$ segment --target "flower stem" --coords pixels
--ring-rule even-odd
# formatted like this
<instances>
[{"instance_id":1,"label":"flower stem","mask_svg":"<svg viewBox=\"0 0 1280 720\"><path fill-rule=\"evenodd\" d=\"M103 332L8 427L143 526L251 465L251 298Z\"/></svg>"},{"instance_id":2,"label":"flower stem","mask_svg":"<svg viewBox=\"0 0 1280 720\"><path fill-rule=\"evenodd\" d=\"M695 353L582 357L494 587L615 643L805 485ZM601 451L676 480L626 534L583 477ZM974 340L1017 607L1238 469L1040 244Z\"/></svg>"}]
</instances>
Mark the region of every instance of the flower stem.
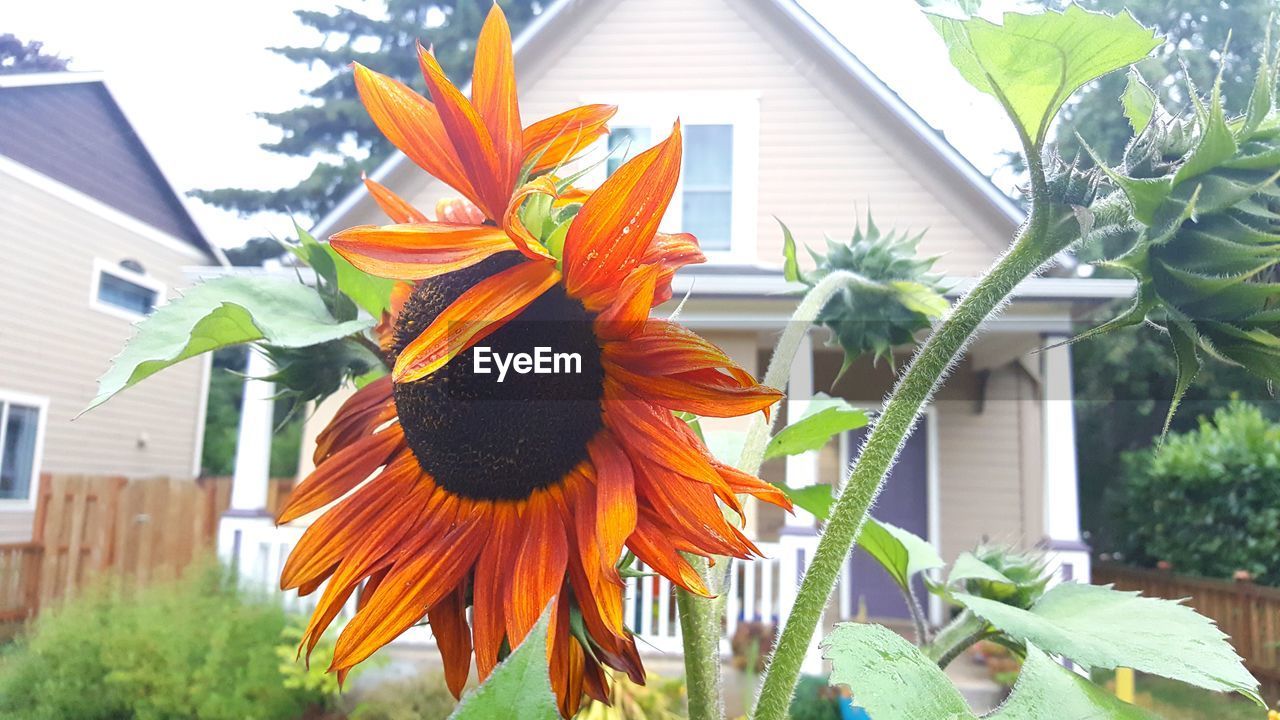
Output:
<instances>
[{"instance_id":1,"label":"flower stem","mask_svg":"<svg viewBox=\"0 0 1280 720\"><path fill-rule=\"evenodd\" d=\"M700 574L716 597L702 598L677 589L677 608L681 625L690 720L720 720L723 714L722 686L720 680L720 641L728 575L732 562L731 558L718 558L714 571L702 557L685 556ZM785 388L795 355L810 327L835 293L848 285L867 282L865 278L849 271L837 271L828 275L808 291L797 307L779 339L762 382L766 387ZM757 474L762 463L772 427L778 416L775 411L768 422L762 414L753 417L737 468L752 475Z\"/></svg>"},{"instance_id":2,"label":"flower stem","mask_svg":"<svg viewBox=\"0 0 1280 720\"><path fill-rule=\"evenodd\" d=\"M1034 211L1008 252L998 260L989 273L968 293L930 336L908 366L874 426L835 505L801 585L764 678L754 720L784 720L810 642L837 581L842 566L864 524L868 512L906 436L912 430L929 398L983 321L996 311L1019 283L1051 259L1058 249L1043 242L1045 224Z\"/></svg>"}]
</instances>

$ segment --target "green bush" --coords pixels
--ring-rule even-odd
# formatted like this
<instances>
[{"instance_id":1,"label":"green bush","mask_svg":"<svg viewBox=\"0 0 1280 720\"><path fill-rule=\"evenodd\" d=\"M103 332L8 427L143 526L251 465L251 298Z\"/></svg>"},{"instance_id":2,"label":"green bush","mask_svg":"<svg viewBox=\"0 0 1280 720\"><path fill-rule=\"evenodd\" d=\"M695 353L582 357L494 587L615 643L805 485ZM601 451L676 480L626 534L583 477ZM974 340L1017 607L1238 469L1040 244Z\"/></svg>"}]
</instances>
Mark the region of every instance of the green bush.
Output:
<instances>
[{"instance_id":1,"label":"green bush","mask_svg":"<svg viewBox=\"0 0 1280 720\"><path fill-rule=\"evenodd\" d=\"M840 720L840 710L836 699L839 693L838 689L830 685L827 677L807 675L800 678L788 712L790 720Z\"/></svg>"},{"instance_id":2,"label":"green bush","mask_svg":"<svg viewBox=\"0 0 1280 720\"><path fill-rule=\"evenodd\" d=\"M1128 562L1151 567L1162 561L1170 563L1177 572L1229 580L1238 571L1247 571L1259 584L1280 585L1280 425L1265 418L1257 408L1236 400L1214 413L1212 420L1201 418L1198 430L1169 436L1160 447L1126 454L1123 467L1123 481L1110 502L1120 533L1116 533L1115 547Z\"/></svg>"},{"instance_id":3,"label":"green bush","mask_svg":"<svg viewBox=\"0 0 1280 720\"><path fill-rule=\"evenodd\" d=\"M276 604L247 596L234 588L221 568L194 570L181 582L154 586L126 597L103 587L58 610L44 613L26 636L9 647L0 659L0 717L15 720L156 720L178 718L204 720L269 720L301 717L307 710L329 704L324 690L305 683L287 683L276 648L285 642L286 615Z\"/></svg>"},{"instance_id":4,"label":"green bush","mask_svg":"<svg viewBox=\"0 0 1280 720\"><path fill-rule=\"evenodd\" d=\"M457 704L446 685L442 673L420 675L381 684L364 696L350 714L351 720L421 720L425 718L446 718Z\"/></svg>"}]
</instances>

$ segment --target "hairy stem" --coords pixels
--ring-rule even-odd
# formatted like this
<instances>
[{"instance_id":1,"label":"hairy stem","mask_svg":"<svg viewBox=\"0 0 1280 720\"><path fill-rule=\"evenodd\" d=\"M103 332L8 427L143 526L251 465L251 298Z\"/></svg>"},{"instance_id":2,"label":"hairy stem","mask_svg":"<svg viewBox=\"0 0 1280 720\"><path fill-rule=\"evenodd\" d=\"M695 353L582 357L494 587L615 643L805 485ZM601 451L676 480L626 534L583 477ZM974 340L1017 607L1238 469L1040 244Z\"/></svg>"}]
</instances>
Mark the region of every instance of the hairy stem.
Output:
<instances>
[{"instance_id":1,"label":"hairy stem","mask_svg":"<svg viewBox=\"0 0 1280 720\"><path fill-rule=\"evenodd\" d=\"M1017 285L1051 259L1058 249L1043 241L1047 224L1041 214L1034 211L1008 252L998 260L989 273L961 300L921 347L889 398L860 453L822 535L766 672L755 716L756 720L784 720L808 647L833 590L844 561L852 547L889 470L932 393L984 320L999 308ZM1034 200L1044 200L1043 175L1035 158L1032 169Z\"/></svg>"},{"instance_id":2,"label":"hairy stem","mask_svg":"<svg viewBox=\"0 0 1280 720\"><path fill-rule=\"evenodd\" d=\"M677 589L677 608L681 624L690 720L720 720L723 713L719 644L725 605L728 574L733 562L731 558L718 558L716 568L712 569L702 557L685 556L699 572L716 597L708 599ZM806 294L797 307L779 339L762 382L768 387L785 388L795 355L809 328L835 293L848 285L868 282L865 278L849 271L836 271L826 276ZM767 422L761 414L753 417L737 468L752 475L758 474L773 424L778 419L775 411Z\"/></svg>"},{"instance_id":3,"label":"hairy stem","mask_svg":"<svg viewBox=\"0 0 1280 720\"><path fill-rule=\"evenodd\" d=\"M945 669L947 665L964 651L986 635L988 631L988 623L966 609L956 616L950 623L940 630L933 641L922 646L921 651L928 657L938 663L939 667Z\"/></svg>"}]
</instances>

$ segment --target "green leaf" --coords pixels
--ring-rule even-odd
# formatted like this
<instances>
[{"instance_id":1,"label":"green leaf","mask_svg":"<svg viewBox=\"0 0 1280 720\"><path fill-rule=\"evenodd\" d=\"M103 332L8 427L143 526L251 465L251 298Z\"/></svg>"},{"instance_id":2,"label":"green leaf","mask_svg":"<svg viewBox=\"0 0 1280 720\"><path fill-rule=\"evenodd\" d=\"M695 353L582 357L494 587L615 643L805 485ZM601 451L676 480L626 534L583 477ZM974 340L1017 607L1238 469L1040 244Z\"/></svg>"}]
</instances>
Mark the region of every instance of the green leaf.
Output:
<instances>
[{"instance_id":1,"label":"green leaf","mask_svg":"<svg viewBox=\"0 0 1280 720\"><path fill-rule=\"evenodd\" d=\"M784 492L797 507L810 513L819 519L824 521L829 518L831 507L834 502L831 485L821 483L794 489L783 482L770 482L776 487Z\"/></svg>"},{"instance_id":2,"label":"green leaf","mask_svg":"<svg viewBox=\"0 0 1280 720\"><path fill-rule=\"evenodd\" d=\"M954 599L1012 638L1092 668L1126 667L1216 691L1236 691L1260 703L1257 683L1213 621L1174 601L1141 597L1135 592L1123 592L1100 586L1062 583L1049 590L1028 611L992 600L957 592Z\"/></svg>"},{"instance_id":3,"label":"green leaf","mask_svg":"<svg viewBox=\"0 0 1280 720\"><path fill-rule=\"evenodd\" d=\"M824 657L832 662L831 684L848 685L853 692L856 704L866 709L869 715L877 720L972 720L976 718L959 692L937 665L897 633L878 625L845 623L837 626L822 642Z\"/></svg>"},{"instance_id":4,"label":"green leaf","mask_svg":"<svg viewBox=\"0 0 1280 720\"><path fill-rule=\"evenodd\" d=\"M802 282L803 280L796 255L796 242L789 228L780 220L776 218L783 232L784 278L787 282Z\"/></svg>"},{"instance_id":5,"label":"green leaf","mask_svg":"<svg viewBox=\"0 0 1280 720\"><path fill-rule=\"evenodd\" d=\"M903 306L912 311L920 313L931 318L941 317L951 305L942 294L923 284L910 281L893 281L888 284L895 292L895 297Z\"/></svg>"},{"instance_id":6,"label":"green leaf","mask_svg":"<svg viewBox=\"0 0 1280 720\"><path fill-rule=\"evenodd\" d=\"M117 393L170 366L196 355L234 345L260 341L279 347L294 348L320 344L366 330L373 325L369 320L335 321L316 290L292 280L277 278L224 276L205 282L159 308L138 324L136 333L99 381L98 394L85 410L97 407Z\"/></svg>"},{"instance_id":7,"label":"green leaf","mask_svg":"<svg viewBox=\"0 0 1280 720\"><path fill-rule=\"evenodd\" d=\"M336 285L337 289L377 320L390 308L390 295L396 281L371 275L357 268L340 255L328 242L318 242L305 230L295 224L301 243L294 252L320 275Z\"/></svg>"},{"instance_id":8,"label":"green leaf","mask_svg":"<svg viewBox=\"0 0 1280 720\"><path fill-rule=\"evenodd\" d=\"M867 414L843 400L818 393L810 402L807 413L797 421L790 424L771 439L765 450L765 460L822 449L833 436L846 431L865 427L868 421Z\"/></svg>"},{"instance_id":9,"label":"green leaf","mask_svg":"<svg viewBox=\"0 0 1280 720\"><path fill-rule=\"evenodd\" d=\"M1220 80L1215 85L1202 128L1200 139L1188 158L1176 172L1173 182L1174 186L1215 169L1235 155L1238 148L1233 134L1228 126L1220 96ZM1200 107L1198 97L1196 106Z\"/></svg>"},{"instance_id":10,"label":"green leaf","mask_svg":"<svg viewBox=\"0 0 1280 720\"><path fill-rule=\"evenodd\" d=\"M980 580L1004 584L1013 587L1017 584L998 570L984 562L971 552L966 551L959 555L953 564L946 583L950 585L968 580Z\"/></svg>"},{"instance_id":11,"label":"green leaf","mask_svg":"<svg viewBox=\"0 0 1280 720\"><path fill-rule=\"evenodd\" d=\"M1136 706L1125 703L1103 688L1070 671L1033 646L1029 646L1021 672L1009 698L998 711L988 717L994 720L1154 720L1155 716Z\"/></svg>"},{"instance_id":12,"label":"green leaf","mask_svg":"<svg viewBox=\"0 0 1280 720\"><path fill-rule=\"evenodd\" d=\"M1060 108L1074 92L1095 78L1143 59L1160 43L1157 37L1126 12L1116 16L1086 11L1072 4L1063 12L1050 11L1033 15L1006 12L1002 26L980 18L959 19L930 14L930 20L949 48L951 61L969 83L999 100L1026 138L1028 152L1040 150L1049 126Z\"/></svg>"},{"instance_id":13,"label":"green leaf","mask_svg":"<svg viewBox=\"0 0 1280 720\"><path fill-rule=\"evenodd\" d=\"M1156 94L1149 86L1135 68L1130 68L1125 89L1121 97L1124 115L1128 120L1132 129L1135 134L1141 133L1149 124L1154 114L1158 102Z\"/></svg>"},{"instance_id":14,"label":"green leaf","mask_svg":"<svg viewBox=\"0 0 1280 720\"><path fill-rule=\"evenodd\" d=\"M929 542L910 532L890 524L868 519L858 538L858 544L885 569L902 590L908 590L911 578L917 573L944 566L944 562L935 549Z\"/></svg>"},{"instance_id":15,"label":"green leaf","mask_svg":"<svg viewBox=\"0 0 1280 720\"><path fill-rule=\"evenodd\" d=\"M1162 435L1167 433L1182 399L1201 369L1201 363L1197 347L1197 335L1191 324L1180 321L1173 321L1168 324L1167 330L1171 339L1177 364L1177 376L1172 401L1163 426Z\"/></svg>"},{"instance_id":16,"label":"green leaf","mask_svg":"<svg viewBox=\"0 0 1280 720\"><path fill-rule=\"evenodd\" d=\"M554 599L544 611L540 619L521 644L498 666L484 683L464 696L448 720L492 720L499 717L508 720L559 720L560 716L550 682L547 660L547 636L550 617L555 605Z\"/></svg>"},{"instance_id":17,"label":"green leaf","mask_svg":"<svg viewBox=\"0 0 1280 720\"><path fill-rule=\"evenodd\" d=\"M848 623L838 626L823 642L824 656L832 662L831 683L850 686L855 702L877 720L976 720L977 716L969 707L961 694L937 665L898 634L879 625ZM1009 699L994 713L985 717L1001 720L1143 720L1153 717L1137 707L1124 703L1106 691L1071 672L1034 647L1030 647L1022 671Z\"/></svg>"}]
</instances>

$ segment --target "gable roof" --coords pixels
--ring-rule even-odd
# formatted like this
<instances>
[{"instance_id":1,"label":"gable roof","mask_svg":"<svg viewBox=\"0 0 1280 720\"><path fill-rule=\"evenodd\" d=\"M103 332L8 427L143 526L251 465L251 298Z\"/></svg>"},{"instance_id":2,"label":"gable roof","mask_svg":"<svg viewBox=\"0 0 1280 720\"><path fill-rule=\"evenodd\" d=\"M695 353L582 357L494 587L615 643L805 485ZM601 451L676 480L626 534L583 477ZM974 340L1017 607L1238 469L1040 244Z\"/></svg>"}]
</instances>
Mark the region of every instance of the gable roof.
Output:
<instances>
[{"instance_id":1,"label":"gable roof","mask_svg":"<svg viewBox=\"0 0 1280 720\"><path fill-rule=\"evenodd\" d=\"M111 95L100 75L91 73L58 72L0 76L0 155L12 160L96 200L194 248L219 263L223 257L204 236Z\"/></svg>"},{"instance_id":2,"label":"gable roof","mask_svg":"<svg viewBox=\"0 0 1280 720\"><path fill-rule=\"evenodd\" d=\"M905 127L931 158L940 161L939 166L954 174L956 180L976 194L978 200L1013 227L1024 220L1024 211L997 187L864 64L794 0L746 0L814 51L828 72L839 82L853 84L872 97ZM585 0L556 0L533 20L512 43L517 62L551 51L574 35L560 30L580 15L589 3ZM368 193L360 184L315 225L313 231L318 237L331 233ZM374 180L383 181L409 160L403 153L396 151L369 176Z\"/></svg>"}]
</instances>

